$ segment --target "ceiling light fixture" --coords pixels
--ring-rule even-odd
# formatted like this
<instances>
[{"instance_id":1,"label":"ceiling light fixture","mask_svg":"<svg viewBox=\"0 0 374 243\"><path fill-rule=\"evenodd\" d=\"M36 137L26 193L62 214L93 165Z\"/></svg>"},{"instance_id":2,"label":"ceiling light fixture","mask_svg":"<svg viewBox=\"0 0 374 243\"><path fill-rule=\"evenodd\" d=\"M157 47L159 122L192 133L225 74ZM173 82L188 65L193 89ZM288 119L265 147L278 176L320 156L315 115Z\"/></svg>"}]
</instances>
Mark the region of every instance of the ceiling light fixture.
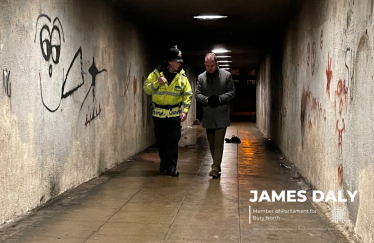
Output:
<instances>
[{"instance_id":1,"label":"ceiling light fixture","mask_svg":"<svg viewBox=\"0 0 374 243\"><path fill-rule=\"evenodd\" d=\"M223 62L226 63L231 62L233 61L223 60L218 61L221 63Z\"/></svg>"},{"instance_id":2,"label":"ceiling light fixture","mask_svg":"<svg viewBox=\"0 0 374 243\"><path fill-rule=\"evenodd\" d=\"M226 66L226 67L231 65L227 64L221 64L218 66Z\"/></svg>"},{"instance_id":3,"label":"ceiling light fixture","mask_svg":"<svg viewBox=\"0 0 374 243\"><path fill-rule=\"evenodd\" d=\"M230 58L232 56L215 56L218 58Z\"/></svg>"},{"instance_id":4,"label":"ceiling light fixture","mask_svg":"<svg viewBox=\"0 0 374 243\"><path fill-rule=\"evenodd\" d=\"M200 15L198 16L194 16L194 18L201 19L206 19L210 20L213 19L217 19L228 18L228 16L216 15Z\"/></svg>"},{"instance_id":5,"label":"ceiling light fixture","mask_svg":"<svg viewBox=\"0 0 374 243\"><path fill-rule=\"evenodd\" d=\"M221 69L229 70L231 68L223 68Z\"/></svg>"},{"instance_id":6,"label":"ceiling light fixture","mask_svg":"<svg viewBox=\"0 0 374 243\"><path fill-rule=\"evenodd\" d=\"M215 53L224 53L231 52L231 50L221 49L222 48L218 49L213 49L212 52Z\"/></svg>"}]
</instances>

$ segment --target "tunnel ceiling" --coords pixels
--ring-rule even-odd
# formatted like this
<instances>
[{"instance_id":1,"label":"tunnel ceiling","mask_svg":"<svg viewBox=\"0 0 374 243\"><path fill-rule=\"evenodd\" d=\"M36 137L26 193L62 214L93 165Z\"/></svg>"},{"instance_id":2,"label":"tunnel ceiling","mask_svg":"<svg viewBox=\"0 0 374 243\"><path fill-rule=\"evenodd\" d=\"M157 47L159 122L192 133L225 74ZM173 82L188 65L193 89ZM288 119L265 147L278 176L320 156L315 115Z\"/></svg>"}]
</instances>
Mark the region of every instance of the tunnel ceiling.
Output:
<instances>
[{"instance_id":1,"label":"tunnel ceiling","mask_svg":"<svg viewBox=\"0 0 374 243\"><path fill-rule=\"evenodd\" d=\"M266 51L279 44L286 27L286 22L296 9L300 1L296 0L216 0L191 0L187 1L177 0L173 1L167 0L112 0L113 4L118 7L124 16L136 20L139 26L144 29L148 39L161 48L165 49L175 44L181 49L185 57L189 62L196 63L203 68L204 54L216 47L222 46L232 51L230 55L231 69L251 69L256 67ZM193 19L194 15L216 14L229 16L225 19L213 20L203 20Z\"/></svg>"}]
</instances>

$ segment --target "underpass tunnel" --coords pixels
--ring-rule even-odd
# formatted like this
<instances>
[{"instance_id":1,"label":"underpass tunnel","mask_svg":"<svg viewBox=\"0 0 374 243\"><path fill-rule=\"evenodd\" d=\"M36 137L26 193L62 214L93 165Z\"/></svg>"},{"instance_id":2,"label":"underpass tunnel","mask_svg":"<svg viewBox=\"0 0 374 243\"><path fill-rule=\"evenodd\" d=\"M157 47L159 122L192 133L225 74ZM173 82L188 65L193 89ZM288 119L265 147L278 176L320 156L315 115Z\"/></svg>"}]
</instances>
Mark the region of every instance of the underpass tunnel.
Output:
<instances>
[{"instance_id":1,"label":"underpass tunnel","mask_svg":"<svg viewBox=\"0 0 374 243\"><path fill-rule=\"evenodd\" d=\"M78 242L105 241L109 233L104 230L127 228L128 242L192 242L196 241L239 242L292 242L291 235L306 242L374 242L373 233L372 187L374 183L373 148L373 88L374 5L372 0L342 0L300 1L294 0L212 1L89 0L25 1L0 1L0 60L2 84L0 88L0 224L4 225L0 240L22 242L35 225L40 225L35 241L51 242L57 235L45 235L48 226ZM207 169L211 161L205 131L200 124L204 119L202 107L193 97L186 121L181 124L183 133L179 146L181 157L179 181L159 173L159 159L156 151L151 97L144 92L143 85L149 74L166 59L167 50L176 45L182 52L184 62L182 66L195 94L198 75L205 71L204 56L213 51L218 57L219 67L230 72L236 91L236 97L230 103L231 126L227 130L226 137L239 136L241 144L226 144L224 156L227 161L219 181L209 178ZM249 206L264 207L263 203L249 205L250 190L270 190L306 190L309 194L317 190L331 196L329 200L316 203L311 197L299 207L321 210L319 215L280 222L284 229L308 222L312 231L302 234L300 229L289 234L269 232L269 226L266 233L254 229L248 222ZM218 213L207 206L213 202L221 214L229 215L231 228L219 228L220 235L213 227ZM146 213L163 203L170 205L148 222ZM65 222L44 221L44 213L50 216L56 208L56 216L64 216ZM180 237L182 220L190 219L186 238ZM155 229L151 235L142 235L133 224ZM76 215L100 217L90 225ZM331 215L342 211L338 222ZM36 218L26 216L41 209ZM273 207L292 206L278 202ZM71 220L79 221L78 226L69 225ZM112 242L127 242L114 237ZM321 227L335 232L321 232ZM16 223L22 217L27 219L20 224ZM209 201L218 196L219 201ZM218 221L225 226L229 223Z\"/></svg>"}]
</instances>

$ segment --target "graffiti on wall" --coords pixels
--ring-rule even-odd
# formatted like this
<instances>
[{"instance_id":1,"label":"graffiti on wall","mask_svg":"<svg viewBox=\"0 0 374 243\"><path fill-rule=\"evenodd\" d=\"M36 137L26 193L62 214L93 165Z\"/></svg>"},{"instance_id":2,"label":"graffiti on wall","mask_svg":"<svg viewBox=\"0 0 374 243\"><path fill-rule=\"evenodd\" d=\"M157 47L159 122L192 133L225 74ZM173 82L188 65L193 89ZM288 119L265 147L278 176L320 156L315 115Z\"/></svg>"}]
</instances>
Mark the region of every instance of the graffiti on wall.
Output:
<instances>
[{"instance_id":1,"label":"graffiti on wall","mask_svg":"<svg viewBox=\"0 0 374 243\"><path fill-rule=\"evenodd\" d=\"M354 53L352 49L351 48L347 48L345 54L345 66L347 70L347 87L350 87L350 99L352 102L353 98L354 82L354 66L353 59Z\"/></svg>"},{"instance_id":2,"label":"graffiti on wall","mask_svg":"<svg viewBox=\"0 0 374 243\"><path fill-rule=\"evenodd\" d=\"M348 88L345 84L345 80L339 80L337 86L337 88L335 92L335 103L334 103L336 122L336 131L338 134L338 144L339 152L341 155L342 151L343 132L345 132L345 128L344 115L347 111L347 103L348 99L347 98ZM338 110L338 115L336 114L337 112Z\"/></svg>"},{"instance_id":3,"label":"graffiti on wall","mask_svg":"<svg viewBox=\"0 0 374 243\"><path fill-rule=\"evenodd\" d=\"M96 66L94 57L93 56L93 61L91 66L88 70L92 77L92 81L89 89L83 101L80 109L82 109L83 105L90 93L91 91L92 95L92 101L95 102L95 94L96 80L96 76L101 73L107 70L105 69L103 69L99 71L97 67Z\"/></svg>"},{"instance_id":4,"label":"graffiti on wall","mask_svg":"<svg viewBox=\"0 0 374 243\"><path fill-rule=\"evenodd\" d=\"M80 47L75 54L70 64L68 69L62 86L61 95L61 99L64 99L68 97L78 90L82 85L83 87L84 81L82 59L82 50ZM82 81L71 86L74 86L67 90L69 91L65 91L65 88L67 84L70 85L67 83L67 79L71 70L74 65L76 60L79 56L80 62L80 69Z\"/></svg>"},{"instance_id":5,"label":"graffiti on wall","mask_svg":"<svg viewBox=\"0 0 374 243\"><path fill-rule=\"evenodd\" d=\"M317 120L322 121L320 120L326 121L326 109L323 109L322 105L318 100L317 98L313 97L312 98L312 104L311 108L312 114L311 118L313 118L316 122Z\"/></svg>"},{"instance_id":6,"label":"graffiti on wall","mask_svg":"<svg viewBox=\"0 0 374 243\"><path fill-rule=\"evenodd\" d=\"M86 95L81 105L80 109L81 111L84 104L89 96L90 93L92 93L92 102L91 104L95 104L96 99L95 98L96 77L99 74L107 70L105 69L103 69L99 71L97 67L96 66L94 56L93 59L92 64L88 71L91 74L92 80L90 87L88 90ZM91 110L86 116L85 126L98 117L102 110L101 109L100 104L99 102L99 107L95 107L95 105L93 105L93 108L92 109L88 108L90 110ZM90 119L88 121L88 115L89 115Z\"/></svg>"},{"instance_id":7,"label":"graffiti on wall","mask_svg":"<svg viewBox=\"0 0 374 243\"><path fill-rule=\"evenodd\" d=\"M305 134L306 128L308 128L308 131L311 131L314 125L321 124L321 122L326 122L326 109L324 109L322 104L320 103L316 97L314 97L311 91L303 89L302 93L301 102L301 112L300 117L301 127L302 141L303 139ZM303 145L303 140L302 142Z\"/></svg>"},{"instance_id":8,"label":"graffiti on wall","mask_svg":"<svg viewBox=\"0 0 374 243\"><path fill-rule=\"evenodd\" d=\"M39 35L40 37L40 45L41 49L44 59L48 62L52 58L53 63L58 64L59 62L61 47L61 31L62 35L63 41L65 41L63 28L59 18L55 18L52 23L50 17L44 14L38 16L36 25L36 29L38 29L38 24L42 25ZM49 73L52 77L52 64L49 67ZM52 29L47 25L53 24ZM36 41L36 37L37 31L35 34L34 42Z\"/></svg>"},{"instance_id":9,"label":"graffiti on wall","mask_svg":"<svg viewBox=\"0 0 374 243\"><path fill-rule=\"evenodd\" d=\"M343 180L343 166L341 162L340 165L338 167L338 183L341 187Z\"/></svg>"},{"instance_id":10,"label":"graffiti on wall","mask_svg":"<svg viewBox=\"0 0 374 243\"><path fill-rule=\"evenodd\" d=\"M339 117L343 116L342 115L343 110L347 111L347 104L348 100L347 99L348 87L346 87L346 85L345 80L339 80L337 84L337 88L335 92L335 105L334 103L335 111L335 116L336 114L337 108L339 112Z\"/></svg>"},{"instance_id":11,"label":"graffiti on wall","mask_svg":"<svg viewBox=\"0 0 374 243\"><path fill-rule=\"evenodd\" d=\"M63 27L60 20L56 17L53 21L47 14L40 14L36 22L36 31L34 41L35 43L39 32L39 42L41 50L41 53L47 65L45 69L40 70L39 74L41 95L41 100L43 105L48 111L55 112L60 108L62 101L75 93L85 84L83 66L83 52L81 47L78 48L65 74L65 69L59 64L61 53L61 47L62 41L65 42ZM85 126L94 120L101 113L102 109L100 105L95 105L95 94L96 76L100 73L106 71L106 69L98 70L93 56L93 62L88 71L92 78L92 82L82 103L80 109L81 112L83 106L88 100L90 93L92 94L92 108L88 105L89 112L86 116ZM60 86L62 87L56 91L56 86ZM74 78L68 76L73 74Z\"/></svg>"},{"instance_id":12,"label":"graffiti on wall","mask_svg":"<svg viewBox=\"0 0 374 243\"><path fill-rule=\"evenodd\" d=\"M326 92L328 96L329 99L330 97L330 87L332 76L332 72L331 68L332 56L330 59L329 54L328 52L328 64L326 70L327 83L326 86Z\"/></svg>"},{"instance_id":13,"label":"graffiti on wall","mask_svg":"<svg viewBox=\"0 0 374 243\"><path fill-rule=\"evenodd\" d=\"M3 89L5 94L10 98L11 96L11 89L10 74L10 70L5 69L4 71L3 69Z\"/></svg>"},{"instance_id":14,"label":"graffiti on wall","mask_svg":"<svg viewBox=\"0 0 374 243\"><path fill-rule=\"evenodd\" d=\"M62 40L65 42L63 28L59 18L55 18L52 23L52 19L47 15L43 14L38 17L36 24L36 31L34 41L36 43L37 33L39 33L39 40L42 56L47 64L46 69L42 69L39 73L41 96L42 104L48 111L53 112L57 111L59 109L62 100L68 97L78 90L84 83L83 69L82 65L82 48L78 49L73 58L65 75L64 76L65 70L59 64ZM77 81L72 81L68 79L70 72L75 65L78 65L78 70L80 68L81 80ZM62 79L62 85L59 93L55 91L55 82L60 82ZM76 61L79 57L80 62ZM75 83L75 85L70 83L70 82ZM69 91L65 91L66 88Z\"/></svg>"},{"instance_id":15,"label":"graffiti on wall","mask_svg":"<svg viewBox=\"0 0 374 243\"><path fill-rule=\"evenodd\" d=\"M352 19L353 11L354 4L354 0L353 1L349 1L348 3L347 16L347 30L350 25Z\"/></svg>"},{"instance_id":16,"label":"graffiti on wall","mask_svg":"<svg viewBox=\"0 0 374 243\"><path fill-rule=\"evenodd\" d=\"M84 124L85 126L89 125L92 121L100 115L101 111L101 110L100 103L98 108L99 109L95 108L92 110L92 114L91 112L88 114L86 114L86 120Z\"/></svg>"}]
</instances>

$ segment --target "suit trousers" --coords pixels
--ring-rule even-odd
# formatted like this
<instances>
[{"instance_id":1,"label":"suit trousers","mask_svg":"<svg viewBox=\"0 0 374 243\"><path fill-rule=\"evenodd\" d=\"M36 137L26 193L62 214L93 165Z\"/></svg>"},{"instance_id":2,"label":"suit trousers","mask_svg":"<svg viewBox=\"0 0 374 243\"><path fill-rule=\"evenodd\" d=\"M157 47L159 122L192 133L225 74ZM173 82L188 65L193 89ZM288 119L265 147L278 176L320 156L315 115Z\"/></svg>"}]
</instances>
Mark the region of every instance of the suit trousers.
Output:
<instances>
[{"instance_id":1,"label":"suit trousers","mask_svg":"<svg viewBox=\"0 0 374 243\"><path fill-rule=\"evenodd\" d=\"M174 168L176 169L178 157L178 144L181 137L181 124L180 117L176 117L164 118L153 117L154 125L154 129L159 156L161 160L160 165L162 167L165 169L169 169Z\"/></svg>"},{"instance_id":2,"label":"suit trousers","mask_svg":"<svg viewBox=\"0 0 374 243\"><path fill-rule=\"evenodd\" d=\"M206 129L206 131L210 148L211 153L213 158L212 170L219 171L220 173L221 169L221 165L223 153L224 143L224 139L227 127L223 127L225 128L213 129Z\"/></svg>"}]
</instances>

